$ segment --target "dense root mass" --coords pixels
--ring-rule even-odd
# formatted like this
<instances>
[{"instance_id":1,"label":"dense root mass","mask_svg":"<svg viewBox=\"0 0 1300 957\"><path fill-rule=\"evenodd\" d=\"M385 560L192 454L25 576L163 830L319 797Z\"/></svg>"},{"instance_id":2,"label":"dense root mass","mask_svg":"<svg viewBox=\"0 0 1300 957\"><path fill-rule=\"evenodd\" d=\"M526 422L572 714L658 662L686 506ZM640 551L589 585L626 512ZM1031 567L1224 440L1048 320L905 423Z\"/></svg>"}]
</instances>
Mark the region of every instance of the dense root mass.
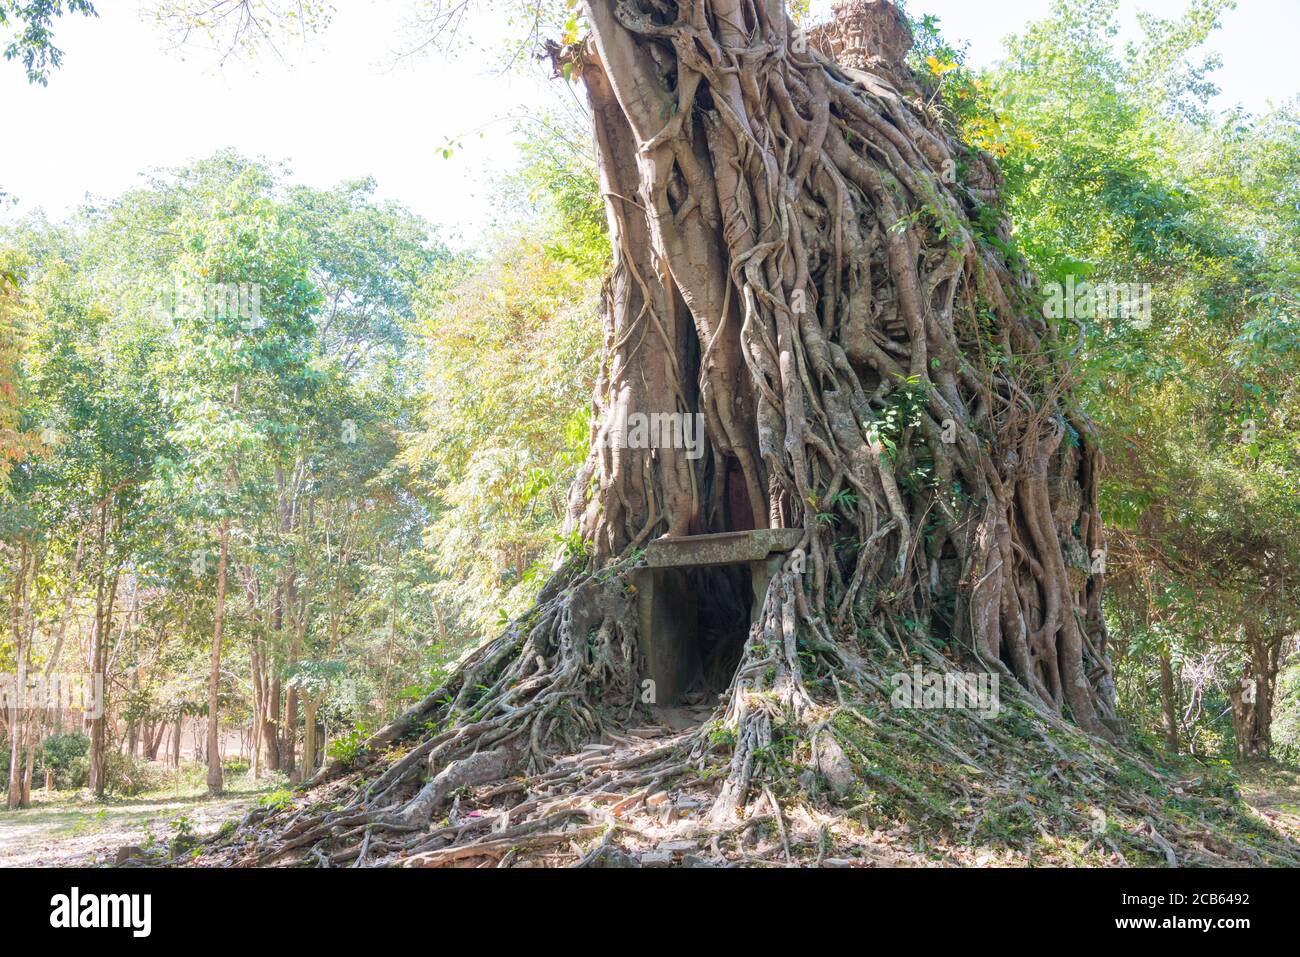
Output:
<instances>
[{"instance_id":1,"label":"dense root mass","mask_svg":"<svg viewBox=\"0 0 1300 957\"><path fill-rule=\"evenodd\" d=\"M996 719L972 710L916 710L891 707L889 674L918 666L950 674L951 662L922 643L907 656L882 642L851 680L828 675L829 699L809 706L802 727L776 716L770 743L738 749L734 728L719 715L701 727L676 731L632 721L609 721L602 734L571 750L560 746L533 772L505 770L532 738L521 733L495 734L505 723L461 721L453 734L426 732L421 708L390 730L401 738L340 775L334 768L322 783L285 805L258 807L237 826L209 841L196 863L247 866L511 867L1012 865L1039 864L1103 866L1300 866L1300 846L1242 806L1229 780L1206 768L1165 769L1133 750L1099 742L1040 707L1022 692L1007 697ZM727 754L748 756L750 795L742 804L727 772ZM449 763L437 756L455 743L480 734L492 745ZM551 717L561 715L560 697L551 697Z\"/></svg>"},{"instance_id":2,"label":"dense root mass","mask_svg":"<svg viewBox=\"0 0 1300 957\"><path fill-rule=\"evenodd\" d=\"M795 853L780 803L792 793L850 795L880 772L853 741L858 730L905 748L924 739L958 766L982 766L947 729L923 727L931 718L876 710L892 667L948 668L950 659L929 651L933 638L973 669L1003 678L1004 695L1043 726L1113 741L1119 733L1099 599L1105 551L1097 505L1099 457L1094 430L1070 399L1070 346L1045 322L1033 279L1015 258L998 212L996 164L958 140L901 60L912 40L896 8L883 0L846 3L834 24L803 36L776 0L592 0L582 5L592 36L580 46L551 49L588 90L615 258L605 303L605 357L596 395L591 455L570 494L570 523L590 550L555 576L532 613L459 664L444 687L373 739L351 768L327 767L310 798L250 822L234 846L246 863L304 859L324 864L510 862L522 847L549 847L587 860L610 851L630 812L675 785L704 803L715 860L749 859L742 837L769 820L786 854ZM634 733L653 719L640 696L644 660L631 571L654 538L770 527L802 528L802 543L772 580L716 717L696 730L647 739ZM708 451L698 458L674 441L636 441L628 423L652 416L702 415ZM1089 744L1066 753L1044 736L1043 753L1062 786L1088 787L1077 775ZM1180 840L1154 825L1120 839L1166 857ZM1047 824L1021 799L1038 833L1089 826L1082 810ZM1023 747L989 719L975 737ZM1113 838L1093 845L1121 853Z\"/></svg>"}]
</instances>

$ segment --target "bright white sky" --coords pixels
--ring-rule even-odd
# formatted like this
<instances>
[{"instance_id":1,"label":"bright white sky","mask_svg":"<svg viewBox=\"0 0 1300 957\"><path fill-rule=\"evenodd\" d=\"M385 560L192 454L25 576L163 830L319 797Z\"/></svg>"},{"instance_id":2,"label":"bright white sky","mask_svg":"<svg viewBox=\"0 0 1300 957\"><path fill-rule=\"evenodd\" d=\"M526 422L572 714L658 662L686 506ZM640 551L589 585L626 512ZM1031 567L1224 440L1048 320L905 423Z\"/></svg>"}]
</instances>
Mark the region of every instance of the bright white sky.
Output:
<instances>
[{"instance_id":1,"label":"bright white sky","mask_svg":"<svg viewBox=\"0 0 1300 957\"><path fill-rule=\"evenodd\" d=\"M471 241L490 223L493 179L514 166L513 119L565 93L561 81L549 81L540 66L520 76L493 73L489 58L471 49L452 62L430 56L398 59L397 52L410 47L409 0L336 0L337 11L329 30L303 44L281 44L282 60L268 51L253 62L231 60L219 67L215 52L198 47L176 50L157 26L141 17L139 0L100 0L98 20L67 16L56 24L56 43L65 53L64 66L53 74L48 88L29 86L19 64L0 61L0 187L19 199L3 219L40 207L61 217L89 196L111 196L136 184L141 171L179 165L229 145L248 155L288 161L298 181L320 186L372 174L383 196L401 201L443 228L448 238ZM1300 36L1300 0L1240 0L1211 46L1223 55L1220 106L1239 104L1257 112L1297 94L1294 51ZM969 40L971 61L978 66L999 58L1002 37L1049 10L1049 0L910 0L912 12L937 14L950 41ZM1138 7L1166 17L1177 14L1184 0L1122 0L1129 21ZM471 24L466 35L486 48L498 43L493 24ZM449 139L463 144L449 160L440 156Z\"/></svg>"}]
</instances>

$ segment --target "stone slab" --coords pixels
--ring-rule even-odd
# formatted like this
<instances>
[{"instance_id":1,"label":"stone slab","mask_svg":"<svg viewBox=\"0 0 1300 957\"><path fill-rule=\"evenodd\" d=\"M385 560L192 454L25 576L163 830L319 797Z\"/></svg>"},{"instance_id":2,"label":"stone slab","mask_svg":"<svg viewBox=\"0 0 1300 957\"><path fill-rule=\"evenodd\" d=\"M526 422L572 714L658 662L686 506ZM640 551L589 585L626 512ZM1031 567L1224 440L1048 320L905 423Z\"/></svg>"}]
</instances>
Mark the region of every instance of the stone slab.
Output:
<instances>
[{"instance_id":1,"label":"stone slab","mask_svg":"<svg viewBox=\"0 0 1300 957\"><path fill-rule=\"evenodd\" d=\"M798 546L804 534L802 529L785 529L777 528L658 539L647 545L645 559L649 568L679 568L748 563L762 561L775 552L789 552Z\"/></svg>"}]
</instances>

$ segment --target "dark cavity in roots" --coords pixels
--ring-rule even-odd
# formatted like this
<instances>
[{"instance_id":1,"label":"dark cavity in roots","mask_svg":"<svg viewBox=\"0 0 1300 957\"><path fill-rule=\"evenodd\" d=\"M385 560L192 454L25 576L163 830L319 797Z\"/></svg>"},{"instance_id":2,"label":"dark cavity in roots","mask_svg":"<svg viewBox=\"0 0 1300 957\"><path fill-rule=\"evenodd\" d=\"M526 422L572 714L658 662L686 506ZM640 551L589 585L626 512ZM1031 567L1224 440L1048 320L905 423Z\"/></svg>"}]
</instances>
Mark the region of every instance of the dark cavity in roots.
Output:
<instances>
[{"instance_id":1,"label":"dark cavity in roots","mask_svg":"<svg viewBox=\"0 0 1300 957\"><path fill-rule=\"evenodd\" d=\"M654 680L652 706L715 705L719 695L728 687L738 665L749 630L753 600L750 570L742 564L715 567L647 570L646 577L651 577L654 596L646 650L649 680Z\"/></svg>"}]
</instances>

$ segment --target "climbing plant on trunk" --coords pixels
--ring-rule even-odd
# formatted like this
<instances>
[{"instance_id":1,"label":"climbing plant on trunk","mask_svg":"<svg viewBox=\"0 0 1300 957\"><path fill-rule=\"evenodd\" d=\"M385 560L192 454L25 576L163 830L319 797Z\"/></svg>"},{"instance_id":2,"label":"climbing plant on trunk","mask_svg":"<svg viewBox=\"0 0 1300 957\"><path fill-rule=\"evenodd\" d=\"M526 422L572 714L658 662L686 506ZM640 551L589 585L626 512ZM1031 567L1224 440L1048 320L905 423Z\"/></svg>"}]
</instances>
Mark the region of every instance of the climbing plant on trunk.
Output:
<instances>
[{"instance_id":1,"label":"climbing plant on trunk","mask_svg":"<svg viewBox=\"0 0 1300 957\"><path fill-rule=\"evenodd\" d=\"M574 513L599 565L659 535L722 530L727 523L804 527L808 572L783 576L769 598L794 597L802 622L832 642L860 628L897 630L901 621L952 634L992 668L1003 661L1025 687L1097 734L1115 723L1106 687L1105 633L1098 602L1105 547L1095 501L1099 458L1092 427L1070 400L1069 346L1043 318L1043 309L996 213L997 170L951 135L901 61L912 43L905 20L889 2L845 3L835 24L806 36L795 32L781 4L724 1L670 5L588 3L592 42L564 52L589 91L615 256L607 303L608 354L598 402L603 416L588 469L596 494L575 485ZM677 449L626 449L609 434L630 412L703 412L713 455L693 469ZM748 515L724 514L736 500L748 503Z\"/></svg>"},{"instance_id":2,"label":"climbing plant on trunk","mask_svg":"<svg viewBox=\"0 0 1300 957\"><path fill-rule=\"evenodd\" d=\"M570 559L545 588L535 609L467 657L435 692L368 742L365 753L326 766L318 781L356 767L365 784L316 815L295 814L292 835L262 859L305 845L332 861L365 859L376 827L393 835L422 830L457 790L525 771L554 787L597 772L553 756L616 728L641 705L642 656L632 572L645 545L656 538L772 527L802 529L801 543L771 581L720 709L725 741L705 730L606 773L650 781L729 760L711 818L724 825L749 798L776 732L809 733L826 688L863 681L867 650L936 635L1022 688L1043 708L1105 738L1118 732L1099 600L1105 548L1096 502L1100 459L1093 428L1071 399L1071 335L1051 325L997 210L999 175L993 160L962 144L903 60L912 42L905 18L886 0L845 3L832 25L801 34L777 0L587 0L580 5L590 36L548 49L558 69L581 83L589 100L614 258L603 302L604 354L593 407L590 454L569 495ZM703 415L708 453L696 458L672 442L631 442L626 425L637 415ZM549 820L510 824L535 798L506 811L504 841L545 827ZM406 851L438 846L463 840L438 830L402 843Z\"/></svg>"}]
</instances>

